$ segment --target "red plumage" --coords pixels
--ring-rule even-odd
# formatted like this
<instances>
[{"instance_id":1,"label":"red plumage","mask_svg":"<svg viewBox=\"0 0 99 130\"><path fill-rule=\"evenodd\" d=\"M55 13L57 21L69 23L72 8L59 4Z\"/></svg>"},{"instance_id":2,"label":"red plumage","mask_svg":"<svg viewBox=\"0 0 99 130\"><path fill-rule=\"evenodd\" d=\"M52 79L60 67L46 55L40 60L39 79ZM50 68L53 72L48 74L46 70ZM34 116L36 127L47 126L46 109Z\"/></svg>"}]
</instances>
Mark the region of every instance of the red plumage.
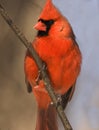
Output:
<instances>
[{"instance_id":1,"label":"red plumage","mask_svg":"<svg viewBox=\"0 0 99 130\"><path fill-rule=\"evenodd\" d=\"M49 76L56 94L64 95L63 98L66 97L67 102L71 97L73 93L74 89L74 85L79 74L81 66L81 59L82 61L81 53L78 46L73 32L71 26L68 21L58 10L52 3L51 0L47 0L47 2L39 18L38 22L35 26L35 27L38 31L38 33L35 39L32 44L42 60L46 63ZM25 64L24 64L26 79L29 86L31 86L33 92L36 98L36 99L38 106L38 114L36 130L57 130L56 115L56 113L53 107L54 106L50 106L51 100L46 90L42 79L39 79L38 83L37 84L36 80L39 74L37 66L34 60L31 56L27 50L27 53L25 59ZM65 96L66 92L68 94ZM50 115L51 113L52 117L48 115ZM54 118L52 122L52 120L53 116ZM53 125L53 127L50 126Z\"/></svg>"}]
</instances>

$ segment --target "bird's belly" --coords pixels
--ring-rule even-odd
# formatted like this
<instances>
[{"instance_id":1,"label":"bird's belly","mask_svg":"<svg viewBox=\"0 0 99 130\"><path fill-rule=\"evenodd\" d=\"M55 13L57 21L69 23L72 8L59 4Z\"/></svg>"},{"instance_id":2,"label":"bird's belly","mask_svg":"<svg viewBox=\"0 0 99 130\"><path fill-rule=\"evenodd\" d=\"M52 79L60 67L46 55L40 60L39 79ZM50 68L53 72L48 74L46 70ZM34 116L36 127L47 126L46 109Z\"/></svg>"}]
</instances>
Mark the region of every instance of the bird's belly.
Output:
<instances>
[{"instance_id":1,"label":"bird's belly","mask_svg":"<svg viewBox=\"0 0 99 130\"><path fill-rule=\"evenodd\" d=\"M57 93L64 94L75 82L80 71L80 58L78 54L78 56L76 55L77 56L71 55L67 56L69 57L65 57L59 58L60 57L51 60L47 65L49 73L50 79L51 77L52 84L54 88Z\"/></svg>"},{"instance_id":2,"label":"bird's belly","mask_svg":"<svg viewBox=\"0 0 99 130\"><path fill-rule=\"evenodd\" d=\"M66 41L62 42L62 43L61 47L60 44L54 44L55 43L60 43L56 41L52 44L51 43L49 44L42 42L42 45L40 41L38 43L35 47L41 59L47 64L47 68L49 77L51 80L52 86L55 90L56 94L57 93L63 94L66 93L69 88L74 84L80 71L81 61L81 54L79 48L76 44L76 42L74 45L70 39L64 40Z\"/></svg>"}]
</instances>

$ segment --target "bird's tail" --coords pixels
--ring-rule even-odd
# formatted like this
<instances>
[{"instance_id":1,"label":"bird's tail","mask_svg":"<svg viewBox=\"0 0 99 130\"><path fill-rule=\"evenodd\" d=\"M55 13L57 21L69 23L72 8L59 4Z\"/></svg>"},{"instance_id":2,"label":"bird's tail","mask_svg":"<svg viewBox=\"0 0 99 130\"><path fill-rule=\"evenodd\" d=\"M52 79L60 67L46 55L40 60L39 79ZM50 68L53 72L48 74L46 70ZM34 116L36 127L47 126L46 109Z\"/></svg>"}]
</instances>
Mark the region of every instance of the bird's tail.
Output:
<instances>
[{"instance_id":1,"label":"bird's tail","mask_svg":"<svg viewBox=\"0 0 99 130\"><path fill-rule=\"evenodd\" d=\"M58 130L57 121L57 114L55 109L54 106L50 105L47 109L44 109L38 108L37 119L36 126L36 130Z\"/></svg>"}]
</instances>

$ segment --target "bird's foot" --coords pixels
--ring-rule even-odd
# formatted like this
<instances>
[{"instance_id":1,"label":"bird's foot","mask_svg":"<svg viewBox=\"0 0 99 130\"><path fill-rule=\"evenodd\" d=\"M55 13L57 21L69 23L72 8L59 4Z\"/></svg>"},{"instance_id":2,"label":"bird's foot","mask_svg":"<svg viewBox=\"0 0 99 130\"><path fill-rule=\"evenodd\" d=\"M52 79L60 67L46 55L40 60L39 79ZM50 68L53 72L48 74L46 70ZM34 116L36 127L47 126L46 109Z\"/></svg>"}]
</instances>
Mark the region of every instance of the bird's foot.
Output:
<instances>
[{"instance_id":1,"label":"bird's foot","mask_svg":"<svg viewBox=\"0 0 99 130\"><path fill-rule=\"evenodd\" d=\"M51 105L55 105L57 107L56 108L60 105L62 104L62 99L60 94L56 94L57 101L56 104L55 104L52 102L51 101Z\"/></svg>"},{"instance_id":2,"label":"bird's foot","mask_svg":"<svg viewBox=\"0 0 99 130\"><path fill-rule=\"evenodd\" d=\"M40 70L39 68L38 75L35 81L36 81L37 84L39 84L39 81L42 80L42 74L41 76L42 71L47 70L47 66L45 62L42 63L42 68Z\"/></svg>"}]
</instances>

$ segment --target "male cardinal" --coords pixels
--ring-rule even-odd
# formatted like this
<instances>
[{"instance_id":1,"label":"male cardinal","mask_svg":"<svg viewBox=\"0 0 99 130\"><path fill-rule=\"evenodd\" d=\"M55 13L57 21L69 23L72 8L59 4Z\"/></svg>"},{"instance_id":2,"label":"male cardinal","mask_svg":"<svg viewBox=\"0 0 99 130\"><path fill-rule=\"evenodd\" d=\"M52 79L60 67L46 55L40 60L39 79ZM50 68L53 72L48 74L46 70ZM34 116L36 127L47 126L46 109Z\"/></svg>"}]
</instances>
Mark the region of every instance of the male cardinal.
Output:
<instances>
[{"instance_id":1,"label":"male cardinal","mask_svg":"<svg viewBox=\"0 0 99 130\"><path fill-rule=\"evenodd\" d=\"M82 56L75 38L75 36L71 27L71 26L68 21L59 11L53 4L51 0L47 0L46 4L39 18L37 24L33 27L38 30L37 36L36 37L32 44L35 49L42 60L46 65L47 67L48 74L50 78L53 87L56 94L61 96L61 101L64 109L66 105L71 98L74 91L75 85L76 80L79 74L81 67ZM44 83L37 66L29 51L27 50L24 67L25 71L27 87L29 92L33 91L35 97L37 102L38 108L37 121L36 126L36 130L58 130L57 122L56 117L56 113L55 108L51 104L51 100L45 88Z\"/></svg>"}]
</instances>

